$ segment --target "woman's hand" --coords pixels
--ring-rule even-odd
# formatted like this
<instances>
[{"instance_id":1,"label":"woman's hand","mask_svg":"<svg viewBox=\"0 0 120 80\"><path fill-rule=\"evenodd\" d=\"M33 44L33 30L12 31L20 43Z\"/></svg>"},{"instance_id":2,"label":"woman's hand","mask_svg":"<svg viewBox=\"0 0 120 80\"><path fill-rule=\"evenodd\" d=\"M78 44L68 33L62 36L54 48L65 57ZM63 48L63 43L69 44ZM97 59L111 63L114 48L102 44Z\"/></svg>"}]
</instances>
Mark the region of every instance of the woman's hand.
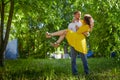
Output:
<instances>
[{"instance_id":1,"label":"woman's hand","mask_svg":"<svg viewBox=\"0 0 120 80\"><path fill-rule=\"evenodd\" d=\"M72 22L73 24L76 20L77 19L73 18Z\"/></svg>"},{"instance_id":2,"label":"woman's hand","mask_svg":"<svg viewBox=\"0 0 120 80\"><path fill-rule=\"evenodd\" d=\"M75 25L76 31L80 28L76 25L76 27Z\"/></svg>"}]
</instances>

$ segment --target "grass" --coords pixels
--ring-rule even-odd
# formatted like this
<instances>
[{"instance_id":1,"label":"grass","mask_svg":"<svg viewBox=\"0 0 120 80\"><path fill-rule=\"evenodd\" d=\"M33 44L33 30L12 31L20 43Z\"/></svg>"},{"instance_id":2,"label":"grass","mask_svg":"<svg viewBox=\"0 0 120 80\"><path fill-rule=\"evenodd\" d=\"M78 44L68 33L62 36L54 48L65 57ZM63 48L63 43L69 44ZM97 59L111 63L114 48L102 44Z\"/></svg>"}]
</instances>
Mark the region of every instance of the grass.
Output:
<instances>
[{"instance_id":1,"label":"grass","mask_svg":"<svg viewBox=\"0 0 120 80\"><path fill-rule=\"evenodd\" d=\"M0 80L119 80L120 78L120 62L118 62L114 59L110 58L89 58L88 61L89 66L90 70L90 74L89 75L85 75L83 71L83 67L80 59L77 59L77 62L79 74L78 76L73 76L71 73L71 66L70 59L62 59L58 60L52 59L36 59L28 58L30 59L26 59L10 60L6 60L5 63L6 66L4 68L0 68Z\"/></svg>"}]
</instances>

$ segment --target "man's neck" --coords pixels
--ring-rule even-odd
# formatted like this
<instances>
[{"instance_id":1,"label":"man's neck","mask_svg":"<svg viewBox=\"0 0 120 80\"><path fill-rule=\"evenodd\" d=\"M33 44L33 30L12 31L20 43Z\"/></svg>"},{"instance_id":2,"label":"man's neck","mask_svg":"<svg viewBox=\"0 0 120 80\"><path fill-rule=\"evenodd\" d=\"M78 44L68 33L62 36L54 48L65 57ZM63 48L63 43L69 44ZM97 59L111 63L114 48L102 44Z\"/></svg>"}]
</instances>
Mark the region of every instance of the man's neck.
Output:
<instances>
[{"instance_id":1,"label":"man's neck","mask_svg":"<svg viewBox=\"0 0 120 80\"><path fill-rule=\"evenodd\" d=\"M76 18L76 21L80 21L80 18Z\"/></svg>"}]
</instances>

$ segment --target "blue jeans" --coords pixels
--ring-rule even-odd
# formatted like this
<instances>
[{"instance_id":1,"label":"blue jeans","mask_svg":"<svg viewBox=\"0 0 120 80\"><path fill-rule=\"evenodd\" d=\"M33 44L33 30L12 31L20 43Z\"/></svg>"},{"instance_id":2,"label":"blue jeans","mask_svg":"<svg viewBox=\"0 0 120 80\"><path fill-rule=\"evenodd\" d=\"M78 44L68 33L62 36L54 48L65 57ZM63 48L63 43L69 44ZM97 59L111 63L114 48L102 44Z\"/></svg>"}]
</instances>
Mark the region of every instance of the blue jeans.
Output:
<instances>
[{"instance_id":1,"label":"blue jeans","mask_svg":"<svg viewBox=\"0 0 120 80\"><path fill-rule=\"evenodd\" d=\"M78 74L78 72L76 64L76 57L78 52L72 47L70 47L71 51L71 59L72 73L74 74ZM87 60L87 56L82 53L80 53L80 55L83 65L85 74L89 74L89 70Z\"/></svg>"}]
</instances>

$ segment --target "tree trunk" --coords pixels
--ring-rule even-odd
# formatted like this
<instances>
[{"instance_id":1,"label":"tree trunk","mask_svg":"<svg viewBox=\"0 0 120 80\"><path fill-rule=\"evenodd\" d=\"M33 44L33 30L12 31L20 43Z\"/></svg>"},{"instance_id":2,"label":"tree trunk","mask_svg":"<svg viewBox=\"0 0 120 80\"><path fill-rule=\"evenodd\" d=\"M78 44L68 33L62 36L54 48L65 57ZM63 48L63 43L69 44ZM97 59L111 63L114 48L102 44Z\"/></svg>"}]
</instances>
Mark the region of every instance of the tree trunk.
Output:
<instances>
[{"instance_id":1,"label":"tree trunk","mask_svg":"<svg viewBox=\"0 0 120 80\"><path fill-rule=\"evenodd\" d=\"M0 66L1 66L5 65L3 63L3 53L4 55L3 48L3 34L4 36L3 32L4 22L4 13L5 5L3 0L2 0L1 7L1 17L0 30Z\"/></svg>"},{"instance_id":2,"label":"tree trunk","mask_svg":"<svg viewBox=\"0 0 120 80\"><path fill-rule=\"evenodd\" d=\"M10 0L10 9L7 23L7 27L5 37L3 40L3 34L4 36L3 32L4 22L4 9L5 7L4 0L2 0L2 6L1 19L1 26L0 30L2 30L0 34L0 44L1 42L0 49L0 66L3 66L4 64L4 52L6 48L8 41L10 31L12 19L14 8L14 0Z\"/></svg>"}]
</instances>

